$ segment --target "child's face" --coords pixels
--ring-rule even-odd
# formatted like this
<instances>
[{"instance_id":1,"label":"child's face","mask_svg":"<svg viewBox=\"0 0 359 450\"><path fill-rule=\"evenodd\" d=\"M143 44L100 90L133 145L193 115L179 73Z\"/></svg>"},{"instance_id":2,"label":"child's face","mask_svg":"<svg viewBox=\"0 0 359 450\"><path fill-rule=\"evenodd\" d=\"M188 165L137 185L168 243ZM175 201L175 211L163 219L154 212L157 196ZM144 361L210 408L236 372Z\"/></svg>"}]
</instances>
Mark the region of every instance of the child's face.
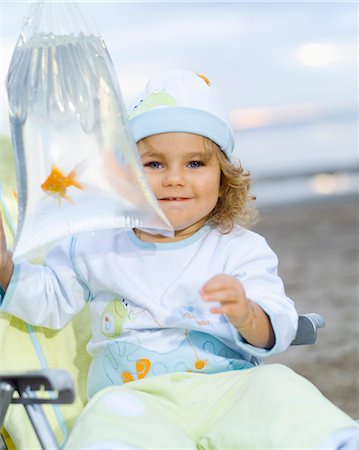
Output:
<instances>
[{"instance_id":1,"label":"child's face","mask_svg":"<svg viewBox=\"0 0 359 450\"><path fill-rule=\"evenodd\" d=\"M162 209L176 232L176 236L186 237L197 231L204 223L208 215L214 208L218 202L221 174L220 164L215 154L210 155L204 146L204 137L188 133L162 133L145 138L138 143L139 152L151 187Z\"/></svg>"}]
</instances>

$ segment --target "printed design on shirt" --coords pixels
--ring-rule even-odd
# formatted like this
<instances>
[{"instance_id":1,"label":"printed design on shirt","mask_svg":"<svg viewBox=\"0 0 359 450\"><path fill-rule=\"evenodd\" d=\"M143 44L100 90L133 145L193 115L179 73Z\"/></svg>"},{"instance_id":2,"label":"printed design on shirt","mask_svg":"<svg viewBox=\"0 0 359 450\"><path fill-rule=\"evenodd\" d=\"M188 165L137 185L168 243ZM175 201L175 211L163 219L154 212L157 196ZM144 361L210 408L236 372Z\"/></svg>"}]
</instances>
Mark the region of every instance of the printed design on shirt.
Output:
<instances>
[{"instance_id":1,"label":"printed design on shirt","mask_svg":"<svg viewBox=\"0 0 359 450\"><path fill-rule=\"evenodd\" d=\"M105 308L102 314L101 321L101 331L104 336L109 339L113 339L118 337L122 335L124 323L129 316L128 303L125 298L118 298L111 301Z\"/></svg>"},{"instance_id":2,"label":"printed design on shirt","mask_svg":"<svg viewBox=\"0 0 359 450\"><path fill-rule=\"evenodd\" d=\"M192 372L215 373L230 370L238 370L253 367L253 364L243 359L240 353L231 349L215 337L198 331L186 331L182 339L179 339L172 350L161 353L152 349L145 348L138 337L129 341L111 341L101 356L102 362L102 370L111 384L121 384L151 376L155 376L170 373L192 371Z\"/></svg>"},{"instance_id":3,"label":"printed design on shirt","mask_svg":"<svg viewBox=\"0 0 359 450\"><path fill-rule=\"evenodd\" d=\"M185 330L185 336L188 343L190 347L191 347L196 359L193 365L194 365L194 368L198 370L202 370L206 367L208 362L208 358L206 359L200 359L197 351L193 345L189 337L189 336L191 333L191 331L189 330ZM192 370L188 370L188 372L192 372Z\"/></svg>"},{"instance_id":4,"label":"printed design on shirt","mask_svg":"<svg viewBox=\"0 0 359 450\"><path fill-rule=\"evenodd\" d=\"M240 353L233 350L228 347L222 342L213 336L209 334L191 330L186 330L185 333L186 340L194 355L194 360L191 367L186 371L193 372L198 372L202 371L206 373L214 373L227 370L239 370L251 367L253 367L253 364L247 361L242 359ZM222 369L218 370L220 366Z\"/></svg>"},{"instance_id":5,"label":"printed design on shirt","mask_svg":"<svg viewBox=\"0 0 359 450\"><path fill-rule=\"evenodd\" d=\"M189 306L189 307L181 309L180 312L181 316L185 319L190 320L195 324L196 324L202 327L207 326L212 326L212 324L208 319L207 317L203 317L203 310L196 308L192 306Z\"/></svg>"},{"instance_id":6,"label":"printed design on shirt","mask_svg":"<svg viewBox=\"0 0 359 450\"><path fill-rule=\"evenodd\" d=\"M121 297L120 298L116 298L109 302L103 311L100 323L100 328L102 333L106 338L111 339L119 338L123 333L125 321L128 320L134 323L141 315L143 320L143 316L147 316L149 323L156 325L161 328L163 328L165 324L160 323L151 311L145 308L136 307L131 301Z\"/></svg>"},{"instance_id":7,"label":"printed design on shirt","mask_svg":"<svg viewBox=\"0 0 359 450\"><path fill-rule=\"evenodd\" d=\"M129 314L129 319L135 321L140 315L145 314L153 320L153 322L161 328L164 328L164 324L158 321L158 320L152 312L148 309L144 308L141 308L135 311L130 311Z\"/></svg>"},{"instance_id":8,"label":"printed design on shirt","mask_svg":"<svg viewBox=\"0 0 359 450\"><path fill-rule=\"evenodd\" d=\"M136 378L134 377L132 373L127 371L123 371L120 376L123 382L127 383L136 379L141 379L145 378L149 371L150 371L151 363L147 358L143 358L141 359L136 361L135 366L136 374Z\"/></svg>"}]
</instances>

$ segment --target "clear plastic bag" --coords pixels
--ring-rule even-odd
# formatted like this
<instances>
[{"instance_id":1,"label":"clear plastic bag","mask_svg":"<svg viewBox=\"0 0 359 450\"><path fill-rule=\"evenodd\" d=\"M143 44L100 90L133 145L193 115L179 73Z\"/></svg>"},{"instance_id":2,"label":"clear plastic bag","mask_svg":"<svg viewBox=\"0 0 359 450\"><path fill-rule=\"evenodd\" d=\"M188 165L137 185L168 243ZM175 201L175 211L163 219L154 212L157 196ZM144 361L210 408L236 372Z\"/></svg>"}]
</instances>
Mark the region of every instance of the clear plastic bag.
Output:
<instances>
[{"instance_id":1,"label":"clear plastic bag","mask_svg":"<svg viewBox=\"0 0 359 450\"><path fill-rule=\"evenodd\" d=\"M127 115L111 60L103 40L89 31L77 3L57 2L37 2L31 6L13 54L7 78L7 88L10 112L10 121L16 161L18 200L19 211L14 258L27 256L69 234L113 228L128 228L139 227L165 234L171 234L171 227L159 206L148 185L127 120Z\"/></svg>"}]
</instances>

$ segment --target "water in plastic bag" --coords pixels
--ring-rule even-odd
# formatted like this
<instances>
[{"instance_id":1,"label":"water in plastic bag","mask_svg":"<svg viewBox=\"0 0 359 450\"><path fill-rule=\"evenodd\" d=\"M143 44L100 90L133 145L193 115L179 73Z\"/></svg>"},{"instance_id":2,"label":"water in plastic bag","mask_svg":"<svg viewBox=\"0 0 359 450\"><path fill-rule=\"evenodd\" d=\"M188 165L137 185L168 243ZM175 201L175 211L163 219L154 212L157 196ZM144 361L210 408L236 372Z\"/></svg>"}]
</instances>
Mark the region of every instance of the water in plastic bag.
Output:
<instances>
[{"instance_id":1,"label":"water in plastic bag","mask_svg":"<svg viewBox=\"0 0 359 450\"><path fill-rule=\"evenodd\" d=\"M128 228L139 227L171 235L171 227L159 206L148 185L127 120L127 116L111 60L103 40L88 30L78 5L64 2L39 2L31 6L13 54L7 78L7 88L10 112L10 121L16 161L18 207L19 211L14 258L30 255L58 239L70 234L113 228Z\"/></svg>"}]
</instances>

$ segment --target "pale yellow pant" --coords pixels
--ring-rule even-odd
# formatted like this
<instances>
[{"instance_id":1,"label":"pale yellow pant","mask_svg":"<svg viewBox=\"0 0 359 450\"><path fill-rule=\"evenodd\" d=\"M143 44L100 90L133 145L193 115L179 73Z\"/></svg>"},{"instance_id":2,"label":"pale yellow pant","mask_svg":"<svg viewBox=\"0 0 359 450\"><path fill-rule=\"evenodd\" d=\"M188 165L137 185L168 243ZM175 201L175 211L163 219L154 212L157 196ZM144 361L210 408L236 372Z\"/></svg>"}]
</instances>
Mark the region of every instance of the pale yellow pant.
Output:
<instances>
[{"instance_id":1,"label":"pale yellow pant","mask_svg":"<svg viewBox=\"0 0 359 450\"><path fill-rule=\"evenodd\" d=\"M99 449L103 450L122 449L233 449L237 450L252 449L314 449L333 432L343 429L356 427L355 422L331 403L309 382L284 366L275 364L256 367L252 369L215 374L175 373L132 382L125 385L106 388L94 396L77 422L65 449Z\"/></svg>"}]
</instances>

